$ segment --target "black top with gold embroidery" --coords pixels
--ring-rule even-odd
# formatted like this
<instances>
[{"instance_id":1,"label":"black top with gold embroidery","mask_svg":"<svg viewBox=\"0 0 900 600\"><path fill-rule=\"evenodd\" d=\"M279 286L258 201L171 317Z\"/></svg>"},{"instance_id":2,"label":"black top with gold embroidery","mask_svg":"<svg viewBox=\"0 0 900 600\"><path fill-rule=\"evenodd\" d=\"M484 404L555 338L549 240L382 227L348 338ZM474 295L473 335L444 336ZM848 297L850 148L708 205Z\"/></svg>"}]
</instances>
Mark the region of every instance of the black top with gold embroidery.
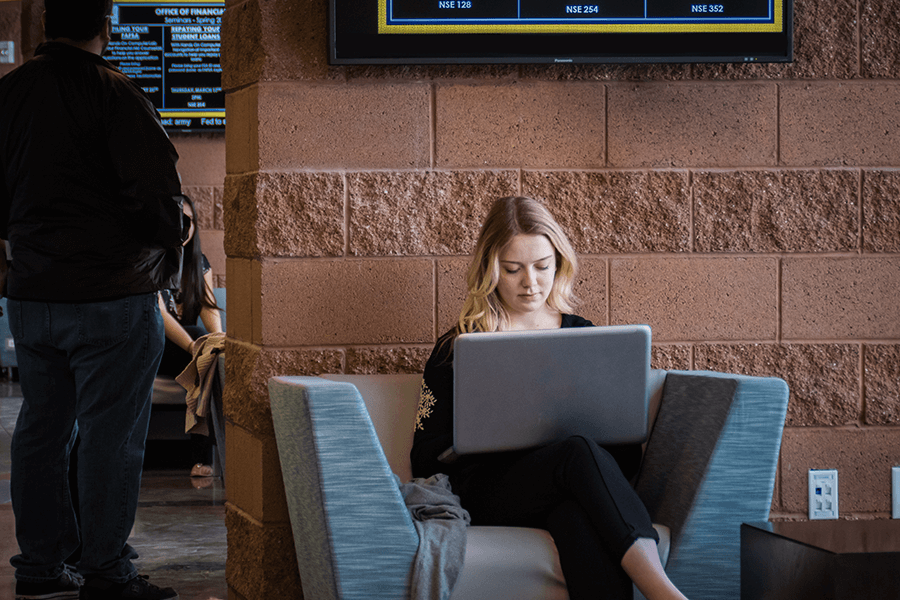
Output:
<instances>
[{"instance_id":1,"label":"black top with gold embroidery","mask_svg":"<svg viewBox=\"0 0 900 600\"><path fill-rule=\"evenodd\" d=\"M452 445L453 435L453 344L456 332L452 330L442 336L437 342L424 370L422 387L415 425L414 441L411 453L412 472L414 477L428 477L437 473L453 474L468 463L465 458L451 464L439 462L436 458ZM591 322L579 316L563 314L561 328L594 326Z\"/></svg>"}]
</instances>

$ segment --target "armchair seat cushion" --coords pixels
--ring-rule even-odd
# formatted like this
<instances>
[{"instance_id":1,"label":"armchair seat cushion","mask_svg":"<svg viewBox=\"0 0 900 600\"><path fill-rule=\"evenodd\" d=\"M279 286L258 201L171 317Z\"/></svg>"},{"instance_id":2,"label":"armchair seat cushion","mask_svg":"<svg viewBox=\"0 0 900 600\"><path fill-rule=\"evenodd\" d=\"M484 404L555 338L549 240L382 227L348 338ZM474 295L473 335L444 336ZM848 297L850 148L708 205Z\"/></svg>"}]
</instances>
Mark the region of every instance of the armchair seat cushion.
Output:
<instances>
[{"instance_id":1,"label":"armchair seat cushion","mask_svg":"<svg viewBox=\"0 0 900 600\"><path fill-rule=\"evenodd\" d=\"M495 600L499 598L515 598L519 600L567 600L568 596L555 545L548 531L538 529L511 527L470 526L468 530L465 560L462 570L451 595L451 600Z\"/></svg>"},{"instance_id":2,"label":"armchair seat cushion","mask_svg":"<svg viewBox=\"0 0 900 600\"><path fill-rule=\"evenodd\" d=\"M569 596L559 562L557 550L552 538L546 530L514 527L469 526L468 532L465 561L450 600L495 600L499 598L514 598L518 600L568 600ZM670 542L670 531L666 526L654 525L660 537L658 549L664 565L667 559Z\"/></svg>"}]
</instances>

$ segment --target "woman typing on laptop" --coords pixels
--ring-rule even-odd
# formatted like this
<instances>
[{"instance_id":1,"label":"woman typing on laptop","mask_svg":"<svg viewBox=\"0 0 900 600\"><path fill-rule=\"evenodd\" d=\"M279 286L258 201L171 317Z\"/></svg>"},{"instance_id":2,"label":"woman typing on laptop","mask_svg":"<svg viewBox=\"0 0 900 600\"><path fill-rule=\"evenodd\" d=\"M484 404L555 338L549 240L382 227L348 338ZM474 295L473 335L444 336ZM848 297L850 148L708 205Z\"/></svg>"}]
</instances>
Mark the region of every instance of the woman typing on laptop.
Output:
<instances>
[{"instance_id":1,"label":"woman typing on laptop","mask_svg":"<svg viewBox=\"0 0 900 600\"><path fill-rule=\"evenodd\" d=\"M464 508L470 512L473 524L547 528L556 543L571 600L607 598L631 599L633 582L649 600L685 599L666 576L655 547L658 539L647 512L615 458L591 440L577 435L543 447L520 451L465 456L449 463L440 460L453 442L453 347L456 336L462 333L566 328L593 326L590 321L571 314L577 258L567 238L548 210L534 199L516 197L497 200L484 222L467 278L468 294L457 326L439 339L425 369L411 458L414 477L446 473ZM630 476L639 461L639 447L634 447L638 460L628 460L628 451L617 455Z\"/></svg>"}]
</instances>

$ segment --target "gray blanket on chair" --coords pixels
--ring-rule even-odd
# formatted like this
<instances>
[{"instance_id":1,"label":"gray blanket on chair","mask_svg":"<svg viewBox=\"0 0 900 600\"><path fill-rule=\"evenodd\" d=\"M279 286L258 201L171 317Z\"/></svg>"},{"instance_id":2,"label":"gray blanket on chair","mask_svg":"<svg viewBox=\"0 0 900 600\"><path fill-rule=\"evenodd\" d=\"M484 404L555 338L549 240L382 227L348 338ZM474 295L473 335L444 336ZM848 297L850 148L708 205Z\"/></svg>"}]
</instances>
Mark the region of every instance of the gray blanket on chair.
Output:
<instances>
[{"instance_id":1,"label":"gray blanket on chair","mask_svg":"<svg viewBox=\"0 0 900 600\"><path fill-rule=\"evenodd\" d=\"M410 512L419 536L419 544L413 569L410 600L446 600L450 595L464 562L468 525L471 521L469 513L461 507L458 496L452 493L448 477L442 473L426 479L415 479L403 485L398 482L401 494Z\"/></svg>"}]
</instances>

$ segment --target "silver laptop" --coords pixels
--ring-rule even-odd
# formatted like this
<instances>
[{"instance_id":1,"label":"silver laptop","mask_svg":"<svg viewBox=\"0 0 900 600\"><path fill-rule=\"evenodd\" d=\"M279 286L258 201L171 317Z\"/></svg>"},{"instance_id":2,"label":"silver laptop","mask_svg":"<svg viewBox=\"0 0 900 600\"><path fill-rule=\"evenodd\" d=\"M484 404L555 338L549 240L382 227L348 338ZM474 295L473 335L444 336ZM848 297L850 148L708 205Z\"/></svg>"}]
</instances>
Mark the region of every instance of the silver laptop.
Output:
<instances>
[{"instance_id":1,"label":"silver laptop","mask_svg":"<svg viewBox=\"0 0 900 600\"><path fill-rule=\"evenodd\" d=\"M648 438L648 420L651 332L647 325L586 327L528 331L464 334L456 339L454 349L454 443L444 460L456 455L513 450L543 445L573 435L583 435L603 444L642 443Z\"/></svg>"}]
</instances>

